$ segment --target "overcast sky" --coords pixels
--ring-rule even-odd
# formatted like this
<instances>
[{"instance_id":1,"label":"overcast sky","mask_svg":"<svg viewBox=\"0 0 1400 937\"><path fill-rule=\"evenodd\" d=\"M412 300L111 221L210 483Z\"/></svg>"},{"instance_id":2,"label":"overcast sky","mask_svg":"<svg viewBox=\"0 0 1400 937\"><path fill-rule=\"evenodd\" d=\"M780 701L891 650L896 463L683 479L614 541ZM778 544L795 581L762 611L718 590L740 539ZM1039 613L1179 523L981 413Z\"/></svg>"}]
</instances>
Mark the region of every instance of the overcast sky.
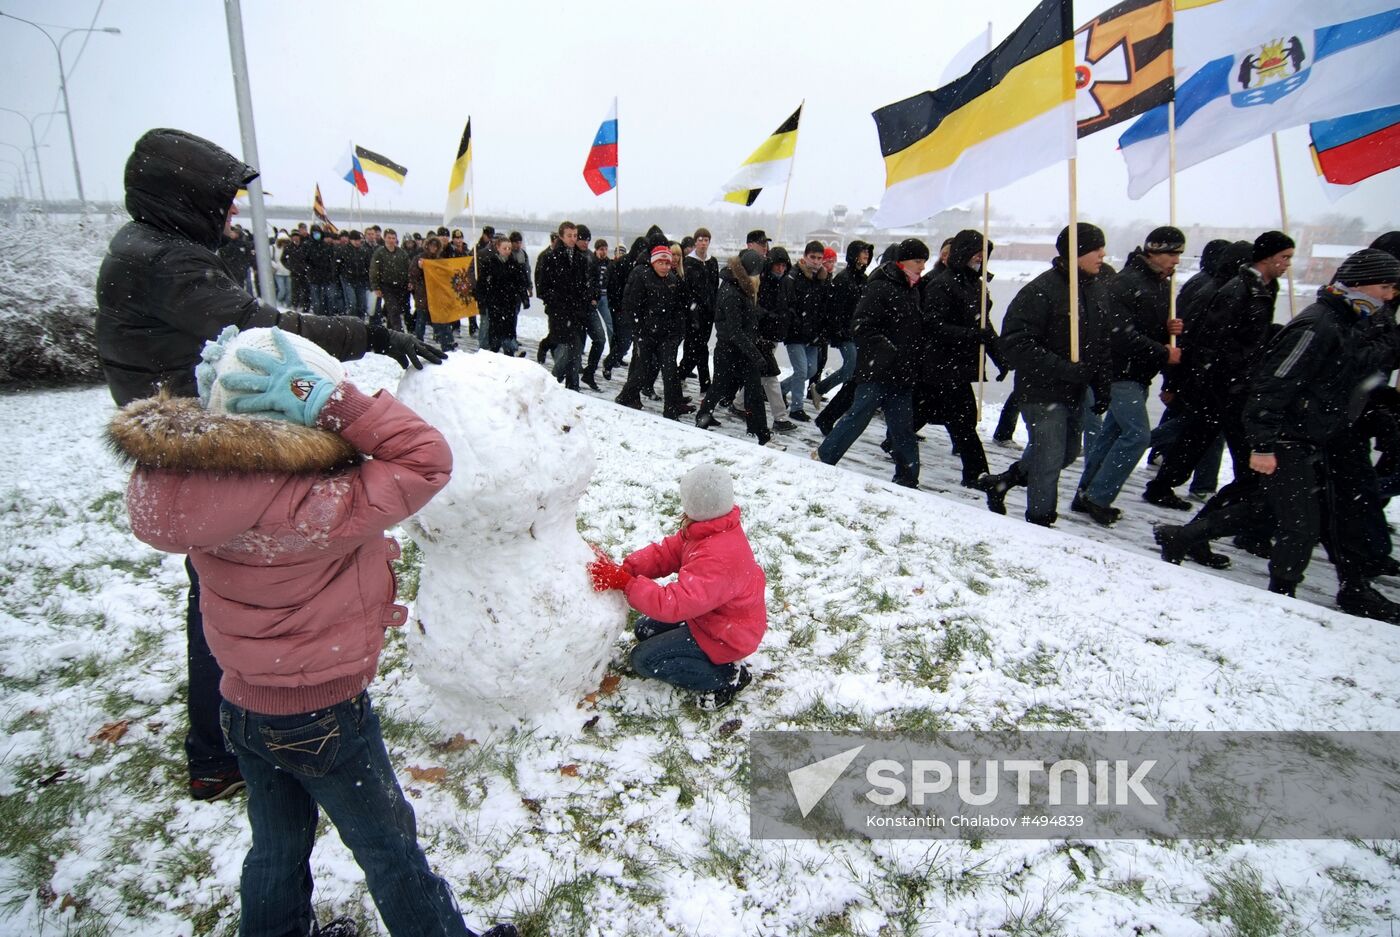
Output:
<instances>
[{"instance_id":1,"label":"overcast sky","mask_svg":"<svg viewBox=\"0 0 1400 937\"><path fill-rule=\"evenodd\" d=\"M615 94L619 97L622 206L686 204L712 212L743 210L709 205L718 185L805 98L789 209L823 211L840 202L855 210L879 203L884 177L871 110L936 85L945 63L990 20L998 42L1034 7L1034 0L777 4L716 2L706 3L380 2L352 0L243 0L243 11L263 182L278 203L308 202L318 181L329 206L348 205L351 189L333 170L350 139L409 167L402 191L371 175L366 207L440 210L456 145L468 114L473 119L477 204L482 213L534 212L562 216L582 207L612 207L612 193L595 198L580 176L588 147ZM94 34L72 72L70 94L84 185L89 198L120 199L123 163L140 133L158 125L185 129L241 151L223 3L212 0L0 0L0 10L50 25L118 27L123 35ZM1180 223L1278 225L1271 143L1265 138L1180 174L1178 208ZM1361 216L1370 228L1399 222L1400 171L1361 184L1334 205L1324 199L1308 158L1306 127L1280 133L1290 221L1334 212ZM1136 202L1126 199L1126 173L1115 145L1126 123L1079 142L1080 213L1108 220L1167 220L1166 184ZM0 17L0 56L7 65L0 106L34 113L58 108L58 70L52 46L32 27ZM1064 221L1067 171L1062 163L993 194L993 209L1022 221ZM67 135L59 116L41 140L44 177L51 195L75 195ZM19 117L0 112L0 142L28 146L28 131ZM1079 3L1076 26L1111 4L1106 0ZM70 69L85 36L75 33L62 46ZM777 211L783 192L766 190L757 205ZM0 190L10 191L14 168L0 161ZM0 145L0 160L19 161L15 150Z\"/></svg>"}]
</instances>

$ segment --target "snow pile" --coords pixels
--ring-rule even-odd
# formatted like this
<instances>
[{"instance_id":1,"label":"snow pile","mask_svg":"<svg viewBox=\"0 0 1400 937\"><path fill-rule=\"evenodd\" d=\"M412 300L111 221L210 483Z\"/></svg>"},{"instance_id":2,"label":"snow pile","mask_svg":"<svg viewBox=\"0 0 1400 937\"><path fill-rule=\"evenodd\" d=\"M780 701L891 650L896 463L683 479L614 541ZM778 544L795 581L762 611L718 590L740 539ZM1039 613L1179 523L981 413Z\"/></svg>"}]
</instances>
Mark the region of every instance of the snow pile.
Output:
<instances>
[{"instance_id":1,"label":"snow pile","mask_svg":"<svg viewBox=\"0 0 1400 937\"><path fill-rule=\"evenodd\" d=\"M101 380L95 347L95 288L98 268L112 234L124 219L88 216L76 222L34 214L0 222L0 385L49 383L72 384Z\"/></svg>"},{"instance_id":2,"label":"snow pile","mask_svg":"<svg viewBox=\"0 0 1400 937\"><path fill-rule=\"evenodd\" d=\"M615 638L625 623L625 606L618 595L592 593L584 567L593 554L577 531L578 502L588 488L596 464L578 397L563 390L537 365L501 355L452 356L445 365L406 373L397 395L444 434L454 453L452 481L407 527L424 555L414 624L409 629L410 652L417 675L435 691L434 717L449 729L480 733L536 725L543 714L564 707L571 709L598 684Z\"/></svg>"}]
</instances>

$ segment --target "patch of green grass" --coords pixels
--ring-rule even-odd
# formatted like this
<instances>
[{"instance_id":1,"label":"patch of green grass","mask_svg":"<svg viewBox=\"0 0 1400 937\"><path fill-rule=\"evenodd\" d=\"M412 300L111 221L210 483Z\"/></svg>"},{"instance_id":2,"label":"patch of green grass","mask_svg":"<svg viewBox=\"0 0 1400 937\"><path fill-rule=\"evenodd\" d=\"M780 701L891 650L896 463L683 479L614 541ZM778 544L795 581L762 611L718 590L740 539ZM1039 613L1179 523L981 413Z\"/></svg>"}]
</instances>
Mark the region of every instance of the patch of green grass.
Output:
<instances>
[{"instance_id":1,"label":"patch of green grass","mask_svg":"<svg viewBox=\"0 0 1400 937\"><path fill-rule=\"evenodd\" d=\"M855 635L845 640L833 651L828 655L827 659L836 669L844 671L851 669L858 659L864 647L865 640L863 635Z\"/></svg>"},{"instance_id":2,"label":"patch of green grass","mask_svg":"<svg viewBox=\"0 0 1400 937\"><path fill-rule=\"evenodd\" d=\"M582 874L556 881L542 890L539 900L534 907L515 916L514 922L522 937L547 937L551 935L585 933L593 916L589 912L589 901L604 880L595 872L587 872Z\"/></svg>"},{"instance_id":3,"label":"patch of green grass","mask_svg":"<svg viewBox=\"0 0 1400 937\"><path fill-rule=\"evenodd\" d=\"M1009 727L1017 728L1029 725L1049 725L1061 728L1082 728L1084 724L1081 715L1071 710L1046 704L1033 704ZM999 714L997 720L1002 719Z\"/></svg>"},{"instance_id":4,"label":"patch of green grass","mask_svg":"<svg viewBox=\"0 0 1400 937\"><path fill-rule=\"evenodd\" d=\"M817 624L812 620L794 629L789 639L789 646L803 648L810 647L813 643L817 634Z\"/></svg>"},{"instance_id":5,"label":"patch of green grass","mask_svg":"<svg viewBox=\"0 0 1400 937\"><path fill-rule=\"evenodd\" d=\"M905 734L929 736L948 731L951 727L944 713L927 708L900 709L892 714L887 728L891 731Z\"/></svg>"},{"instance_id":6,"label":"patch of green grass","mask_svg":"<svg viewBox=\"0 0 1400 937\"><path fill-rule=\"evenodd\" d=\"M798 712L789 717L787 728L798 729L829 730L853 730L867 727L867 720L857 713L848 711L837 712L829 708L824 699L818 699L805 709Z\"/></svg>"},{"instance_id":7,"label":"patch of green grass","mask_svg":"<svg viewBox=\"0 0 1400 937\"><path fill-rule=\"evenodd\" d=\"M17 763L14 770L17 792L0 798L0 854L9 859L9 892L15 902L23 903L31 893L51 893L51 882L58 859L76 848L77 841L72 832L87 800L87 790L80 782L61 778L44 785L40 783L54 774L56 767L30 760Z\"/></svg>"},{"instance_id":8,"label":"patch of green grass","mask_svg":"<svg viewBox=\"0 0 1400 937\"><path fill-rule=\"evenodd\" d=\"M1013 662L1002 670L1008 676L1022 683L1037 687L1057 684L1059 681L1058 656L1042 643L1038 641L1035 650L1027 657Z\"/></svg>"},{"instance_id":9,"label":"patch of green grass","mask_svg":"<svg viewBox=\"0 0 1400 937\"><path fill-rule=\"evenodd\" d=\"M808 516L823 517L827 517L827 509L824 505L814 502L807 506L806 513Z\"/></svg>"},{"instance_id":10,"label":"patch of green grass","mask_svg":"<svg viewBox=\"0 0 1400 937\"><path fill-rule=\"evenodd\" d=\"M664 746L657 759L663 771L659 782L662 786L676 787L678 791L677 803L678 807L687 808L693 806L700 791L704 772L702 766L698 765L681 746Z\"/></svg>"},{"instance_id":11,"label":"patch of green grass","mask_svg":"<svg viewBox=\"0 0 1400 937\"><path fill-rule=\"evenodd\" d=\"M398 583L398 600L404 602L415 601L419 590L422 559L422 552L416 542L405 537L401 542L401 555L393 564Z\"/></svg>"},{"instance_id":12,"label":"patch of green grass","mask_svg":"<svg viewBox=\"0 0 1400 937\"><path fill-rule=\"evenodd\" d=\"M1269 895L1264 891L1260 872L1245 863L1222 875L1207 875L1212 890L1211 895L1196 910L1197 919L1229 922L1228 933L1236 937L1268 937L1282 932L1283 920Z\"/></svg>"}]
</instances>

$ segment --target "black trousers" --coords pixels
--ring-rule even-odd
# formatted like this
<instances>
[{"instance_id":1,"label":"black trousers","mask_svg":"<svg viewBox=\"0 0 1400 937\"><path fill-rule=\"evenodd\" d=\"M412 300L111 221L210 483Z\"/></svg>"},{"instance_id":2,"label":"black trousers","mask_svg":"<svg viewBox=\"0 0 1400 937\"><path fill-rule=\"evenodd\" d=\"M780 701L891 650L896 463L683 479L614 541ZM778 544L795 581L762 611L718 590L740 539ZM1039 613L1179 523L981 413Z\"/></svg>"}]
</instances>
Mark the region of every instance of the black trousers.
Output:
<instances>
[{"instance_id":1,"label":"black trousers","mask_svg":"<svg viewBox=\"0 0 1400 937\"><path fill-rule=\"evenodd\" d=\"M1235 479L1245 478L1251 471L1248 466L1250 451L1242 420L1243 400L1242 395L1219 409L1201 407L1188 409L1185 426L1179 438L1165 453L1157 474L1148 485L1149 489L1164 490L1176 488L1190 479L1202 457L1214 442L1218 433L1223 433L1231 454Z\"/></svg>"},{"instance_id":2,"label":"black trousers","mask_svg":"<svg viewBox=\"0 0 1400 937\"><path fill-rule=\"evenodd\" d=\"M705 394L711 383L711 376L709 343L713 327L713 311L701 310L696 312L687 329L680 365L680 373L684 376L688 376L692 370L696 371L701 392Z\"/></svg>"},{"instance_id":3,"label":"black trousers","mask_svg":"<svg viewBox=\"0 0 1400 937\"><path fill-rule=\"evenodd\" d=\"M1392 541L1385 518L1377 473L1372 464L1368 438L1353 428L1343 433L1325 448L1321 466L1326 495L1323 504L1323 540L1337 568L1339 580L1347 581L1369 579L1379 574L1383 563L1391 555Z\"/></svg>"},{"instance_id":4,"label":"black trousers","mask_svg":"<svg viewBox=\"0 0 1400 937\"><path fill-rule=\"evenodd\" d=\"M185 566L190 583L187 596L187 713L189 726L184 745L190 779L237 769L237 759L225 748L219 713L221 700L220 687L222 672L205 639L200 602L200 587L197 573L187 556Z\"/></svg>"},{"instance_id":5,"label":"black trousers","mask_svg":"<svg viewBox=\"0 0 1400 937\"><path fill-rule=\"evenodd\" d=\"M1020 414L1020 398L1013 389L1003 404L1001 414L993 434L993 439L1004 443L1012 439Z\"/></svg>"},{"instance_id":6,"label":"black trousers","mask_svg":"<svg viewBox=\"0 0 1400 937\"><path fill-rule=\"evenodd\" d=\"M644 335L638 339L636 353L630 367L626 383L616 399L618 403L638 406L642 389L652 387L659 372L663 382L663 415L669 418L677 418L680 414L682 393L677 354L684 336L678 335L657 337Z\"/></svg>"},{"instance_id":7,"label":"black trousers","mask_svg":"<svg viewBox=\"0 0 1400 937\"><path fill-rule=\"evenodd\" d=\"M749 359L735 345L721 340L716 347L714 378L700 406L700 414L712 414L720 401L732 399L740 386L744 389L746 401L761 401L765 399L762 383L760 362ZM747 432L757 437L760 442L766 442L771 436L764 406L750 406L746 420Z\"/></svg>"},{"instance_id":8,"label":"black trousers","mask_svg":"<svg viewBox=\"0 0 1400 937\"><path fill-rule=\"evenodd\" d=\"M381 289L383 303L382 310L390 329L396 331L403 331L406 322L410 321L409 316L409 295L407 291L400 291L389 289Z\"/></svg>"},{"instance_id":9,"label":"black trousers","mask_svg":"<svg viewBox=\"0 0 1400 937\"><path fill-rule=\"evenodd\" d=\"M915 389L913 400L914 411L913 430L917 432L928 423L943 424L962 463L962 481L969 484L989 470L983 446L977 433L976 420L976 400L970 383L955 384L924 384Z\"/></svg>"},{"instance_id":10,"label":"black trousers","mask_svg":"<svg viewBox=\"0 0 1400 937\"><path fill-rule=\"evenodd\" d=\"M815 417L814 421L823 434L829 434L836 423L850 408L854 400L857 383L853 378L843 384L835 397L828 401L820 413Z\"/></svg>"}]
</instances>

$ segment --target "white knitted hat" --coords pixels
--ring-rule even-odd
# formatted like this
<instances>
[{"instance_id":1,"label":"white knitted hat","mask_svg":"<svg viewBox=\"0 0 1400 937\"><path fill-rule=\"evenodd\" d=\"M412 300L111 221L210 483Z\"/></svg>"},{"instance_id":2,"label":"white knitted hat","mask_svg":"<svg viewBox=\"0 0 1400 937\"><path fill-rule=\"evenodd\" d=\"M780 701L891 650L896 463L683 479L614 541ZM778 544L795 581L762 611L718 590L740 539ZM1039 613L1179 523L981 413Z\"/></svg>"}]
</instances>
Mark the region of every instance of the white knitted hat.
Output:
<instances>
[{"instance_id":1,"label":"white knitted hat","mask_svg":"<svg viewBox=\"0 0 1400 937\"><path fill-rule=\"evenodd\" d=\"M694 521L704 521L727 515L734 507L732 480L727 470L715 464L704 464L694 467L682 477L679 487L681 501L685 514Z\"/></svg>"},{"instance_id":2,"label":"white knitted hat","mask_svg":"<svg viewBox=\"0 0 1400 937\"><path fill-rule=\"evenodd\" d=\"M216 341L206 343L202 352L203 363L196 369L200 398L206 409L213 413L258 417L264 414L232 414L228 408L228 401L240 394L226 390L218 380L225 374L256 373L236 357L239 349L256 349L280 359L281 354L273 339L274 328L257 328L239 332L235 326L227 326ZM340 362L309 340L293 333L283 331L282 336L290 341L307 367L314 372L337 383L345 379L344 369ZM271 417L279 415L269 413L264 415Z\"/></svg>"}]
</instances>

